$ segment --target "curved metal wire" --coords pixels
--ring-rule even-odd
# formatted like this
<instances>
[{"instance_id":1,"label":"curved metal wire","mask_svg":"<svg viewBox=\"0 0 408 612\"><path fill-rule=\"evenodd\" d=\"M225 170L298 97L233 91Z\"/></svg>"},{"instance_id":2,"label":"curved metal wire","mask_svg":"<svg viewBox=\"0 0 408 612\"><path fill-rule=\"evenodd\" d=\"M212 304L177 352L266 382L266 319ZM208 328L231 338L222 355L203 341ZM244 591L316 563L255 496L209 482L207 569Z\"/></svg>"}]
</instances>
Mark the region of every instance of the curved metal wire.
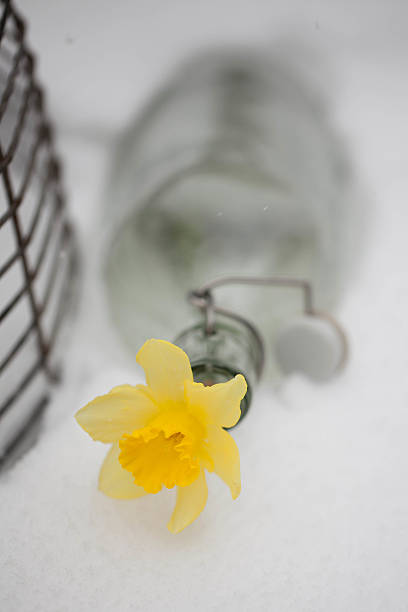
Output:
<instances>
[{"instance_id":1,"label":"curved metal wire","mask_svg":"<svg viewBox=\"0 0 408 612\"><path fill-rule=\"evenodd\" d=\"M244 317L232 311L216 306L212 292L217 288L228 285L246 285L272 287L287 287L296 289L303 292L303 314L326 320L334 329L339 339L341 346L341 356L336 371L342 369L347 361L349 350L347 336L339 322L330 313L315 310L313 288L310 282L304 279L282 276L275 276L259 277L233 275L220 277L194 290L190 291L187 297L189 302L203 312L205 319L205 331L209 336L215 332L216 313L238 321L249 329L260 349L261 359L257 369L258 378L262 374L265 364L265 347L263 339L260 333L254 325Z\"/></svg>"}]
</instances>

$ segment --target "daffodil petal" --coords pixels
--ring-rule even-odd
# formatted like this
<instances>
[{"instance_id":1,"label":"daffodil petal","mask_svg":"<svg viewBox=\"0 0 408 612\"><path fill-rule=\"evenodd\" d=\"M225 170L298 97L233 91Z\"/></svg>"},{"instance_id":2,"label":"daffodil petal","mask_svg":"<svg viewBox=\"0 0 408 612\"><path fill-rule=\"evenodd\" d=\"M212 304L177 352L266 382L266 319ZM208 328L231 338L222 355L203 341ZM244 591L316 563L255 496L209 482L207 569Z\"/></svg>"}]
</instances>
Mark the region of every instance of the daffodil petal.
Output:
<instances>
[{"instance_id":1,"label":"daffodil petal","mask_svg":"<svg viewBox=\"0 0 408 612\"><path fill-rule=\"evenodd\" d=\"M178 487L176 504L168 526L169 531L175 534L180 532L197 518L204 508L207 502L208 492L204 471L202 469L197 479L191 484L185 487Z\"/></svg>"},{"instance_id":2,"label":"daffodil petal","mask_svg":"<svg viewBox=\"0 0 408 612\"><path fill-rule=\"evenodd\" d=\"M185 384L185 391L187 403L192 410L199 413L198 415L201 419L205 418L209 422L213 422L223 427L231 427L237 423L241 415L240 403L247 391L247 385L243 375L239 374L228 382L215 384L211 386L205 386L201 383L197 383L188 381Z\"/></svg>"},{"instance_id":3,"label":"daffodil petal","mask_svg":"<svg viewBox=\"0 0 408 612\"><path fill-rule=\"evenodd\" d=\"M119 440L123 435L145 426L148 421L157 414L158 410L148 393L147 389L142 385L133 386L129 385L123 385L114 388L107 394L96 398L77 412L76 418L80 426L95 440L107 443Z\"/></svg>"},{"instance_id":4,"label":"daffodil petal","mask_svg":"<svg viewBox=\"0 0 408 612\"><path fill-rule=\"evenodd\" d=\"M141 365L145 372L147 384L155 399L160 406L167 406L177 404L182 404L184 401L184 383L187 379L192 382L193 378L190 363L188 357L182 349L166 341L162 340L150 339L142 346L136 357L136 361Z\"/></svg>"},{"instance_id":5,"label":"daffodil petal","mask_svg":"<svg viewBox=\"0 0 408 612\"><path fill-rule=\"evenodd\" d=\"M108 496L117 499L132 499L141 497L147 494L145 489L135 484L132 474L128 471L122 468L119 462L118 458L120 451L118 442L115 442L109 451L100 470L98 486L101 491Z\"/></svg>"},{"instance_id":6,"label":"daffodil petal","mask_svg":"<svg viewBox=\"0 0 408 612\"><path fill-rule=\"evenodd\" d=\"M241 489L240 462L239 451L235 441L229 433L220 427L213 425L208 428L207 450L214 463L214 471L229 487L231 492L232 498L236 499L240 493Z\"/></svg>"}]
</instances>

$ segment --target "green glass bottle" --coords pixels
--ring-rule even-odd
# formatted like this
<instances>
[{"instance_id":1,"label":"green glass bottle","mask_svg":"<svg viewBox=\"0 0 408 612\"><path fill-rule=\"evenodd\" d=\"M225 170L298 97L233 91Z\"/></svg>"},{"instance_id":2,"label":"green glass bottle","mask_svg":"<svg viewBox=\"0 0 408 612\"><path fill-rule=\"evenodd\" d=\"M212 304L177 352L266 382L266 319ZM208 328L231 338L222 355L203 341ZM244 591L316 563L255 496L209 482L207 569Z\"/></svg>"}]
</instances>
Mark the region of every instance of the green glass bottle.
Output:
<instances>
[{"instance_id":1,"label":"green glass bottle","mask_svg":"<svg viewBox=\"0 0 408 612\"><path fill-rule=\"evenodd\" d=\"M329 126L322 102L284 65L256 52L223 52L203 54L184 66L155 94L119 144L108 196L109 237L105 247L104 273L111 315L123 340L133 352L150 336L177 341L191 356L196 379L211 384L242 370L252 388L259 377L265 355L273 356L280 329L304 310L304 295L289 284L268 291L262 283L238 288L227 282L218 288L217 299L229 315L218 311L210 334L196 308L185 297L194 289L222 276L299 278L313 288L314 310L330 310L337 300L342 282L343 241L347 228L347 170L342 148ZM272 356L268 361L267 374L278 376L277 362ZM255 321L260 333L254 332L248 321Z\"/></svg>"}]
</instances>

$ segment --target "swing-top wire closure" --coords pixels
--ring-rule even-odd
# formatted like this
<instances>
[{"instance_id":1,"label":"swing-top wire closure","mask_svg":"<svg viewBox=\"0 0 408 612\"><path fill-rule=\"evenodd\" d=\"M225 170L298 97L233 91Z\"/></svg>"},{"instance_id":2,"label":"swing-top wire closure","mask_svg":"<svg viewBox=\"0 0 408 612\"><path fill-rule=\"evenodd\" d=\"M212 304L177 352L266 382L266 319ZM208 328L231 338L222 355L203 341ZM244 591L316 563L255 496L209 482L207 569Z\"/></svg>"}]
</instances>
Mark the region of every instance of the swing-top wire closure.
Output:
<instances>
[{"instance_id":1,"label":"swing-top wire closure","mask_svg":"<svg viewBox=\"0 0 408 612\"><path fill-rule=\"evenodd\" d=\"M313 288L310 282L304 279L281 276L258 277L244 276L225 276L216 279L188 293L187 300L204 314L205 322L205 334L210 335L216 334L216 315L219 314L243 324L250 332L258 345L260 358L256 368L258 379L262 375L265 364L265 344L261 334L249 320L234 312L216 305L213 296L213 290L226 285L249 285L269 287L278 287L293 288L303 292L303 314L309 316L318 318L327 321L335 331L339 339L341 347L341 356L335 372L340 371L347 362L349 351L347 336L339 322L329 313L316 310L314 304Z\"/></svg>"}]
</instances>

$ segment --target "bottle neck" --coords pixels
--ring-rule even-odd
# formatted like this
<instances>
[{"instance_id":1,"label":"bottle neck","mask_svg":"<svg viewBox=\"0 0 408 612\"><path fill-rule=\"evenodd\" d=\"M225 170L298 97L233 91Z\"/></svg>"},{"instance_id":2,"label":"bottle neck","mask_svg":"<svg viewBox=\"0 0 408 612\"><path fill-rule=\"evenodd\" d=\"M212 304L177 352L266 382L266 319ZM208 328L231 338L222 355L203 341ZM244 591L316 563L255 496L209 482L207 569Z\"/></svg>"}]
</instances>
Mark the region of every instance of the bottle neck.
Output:
<instances>
[{"instance_id":1,"label":"bottle neck","mask_svg":"<svg viewBox=\"0 0 408 612\"><path fill-rule=\"evenodd\" d=\"M243 374L247 382L248 388L247 394L241 403L241 421L248 411L250 406L254 387L258 382L261 372L263 360L263 346L257 333L241 321L217 315L212 332L206 331L204 322L195 325L181 332L175 341L189 356L195 381L208 386L229 380L239 373Z\"/></svg>"}]
</instances>

